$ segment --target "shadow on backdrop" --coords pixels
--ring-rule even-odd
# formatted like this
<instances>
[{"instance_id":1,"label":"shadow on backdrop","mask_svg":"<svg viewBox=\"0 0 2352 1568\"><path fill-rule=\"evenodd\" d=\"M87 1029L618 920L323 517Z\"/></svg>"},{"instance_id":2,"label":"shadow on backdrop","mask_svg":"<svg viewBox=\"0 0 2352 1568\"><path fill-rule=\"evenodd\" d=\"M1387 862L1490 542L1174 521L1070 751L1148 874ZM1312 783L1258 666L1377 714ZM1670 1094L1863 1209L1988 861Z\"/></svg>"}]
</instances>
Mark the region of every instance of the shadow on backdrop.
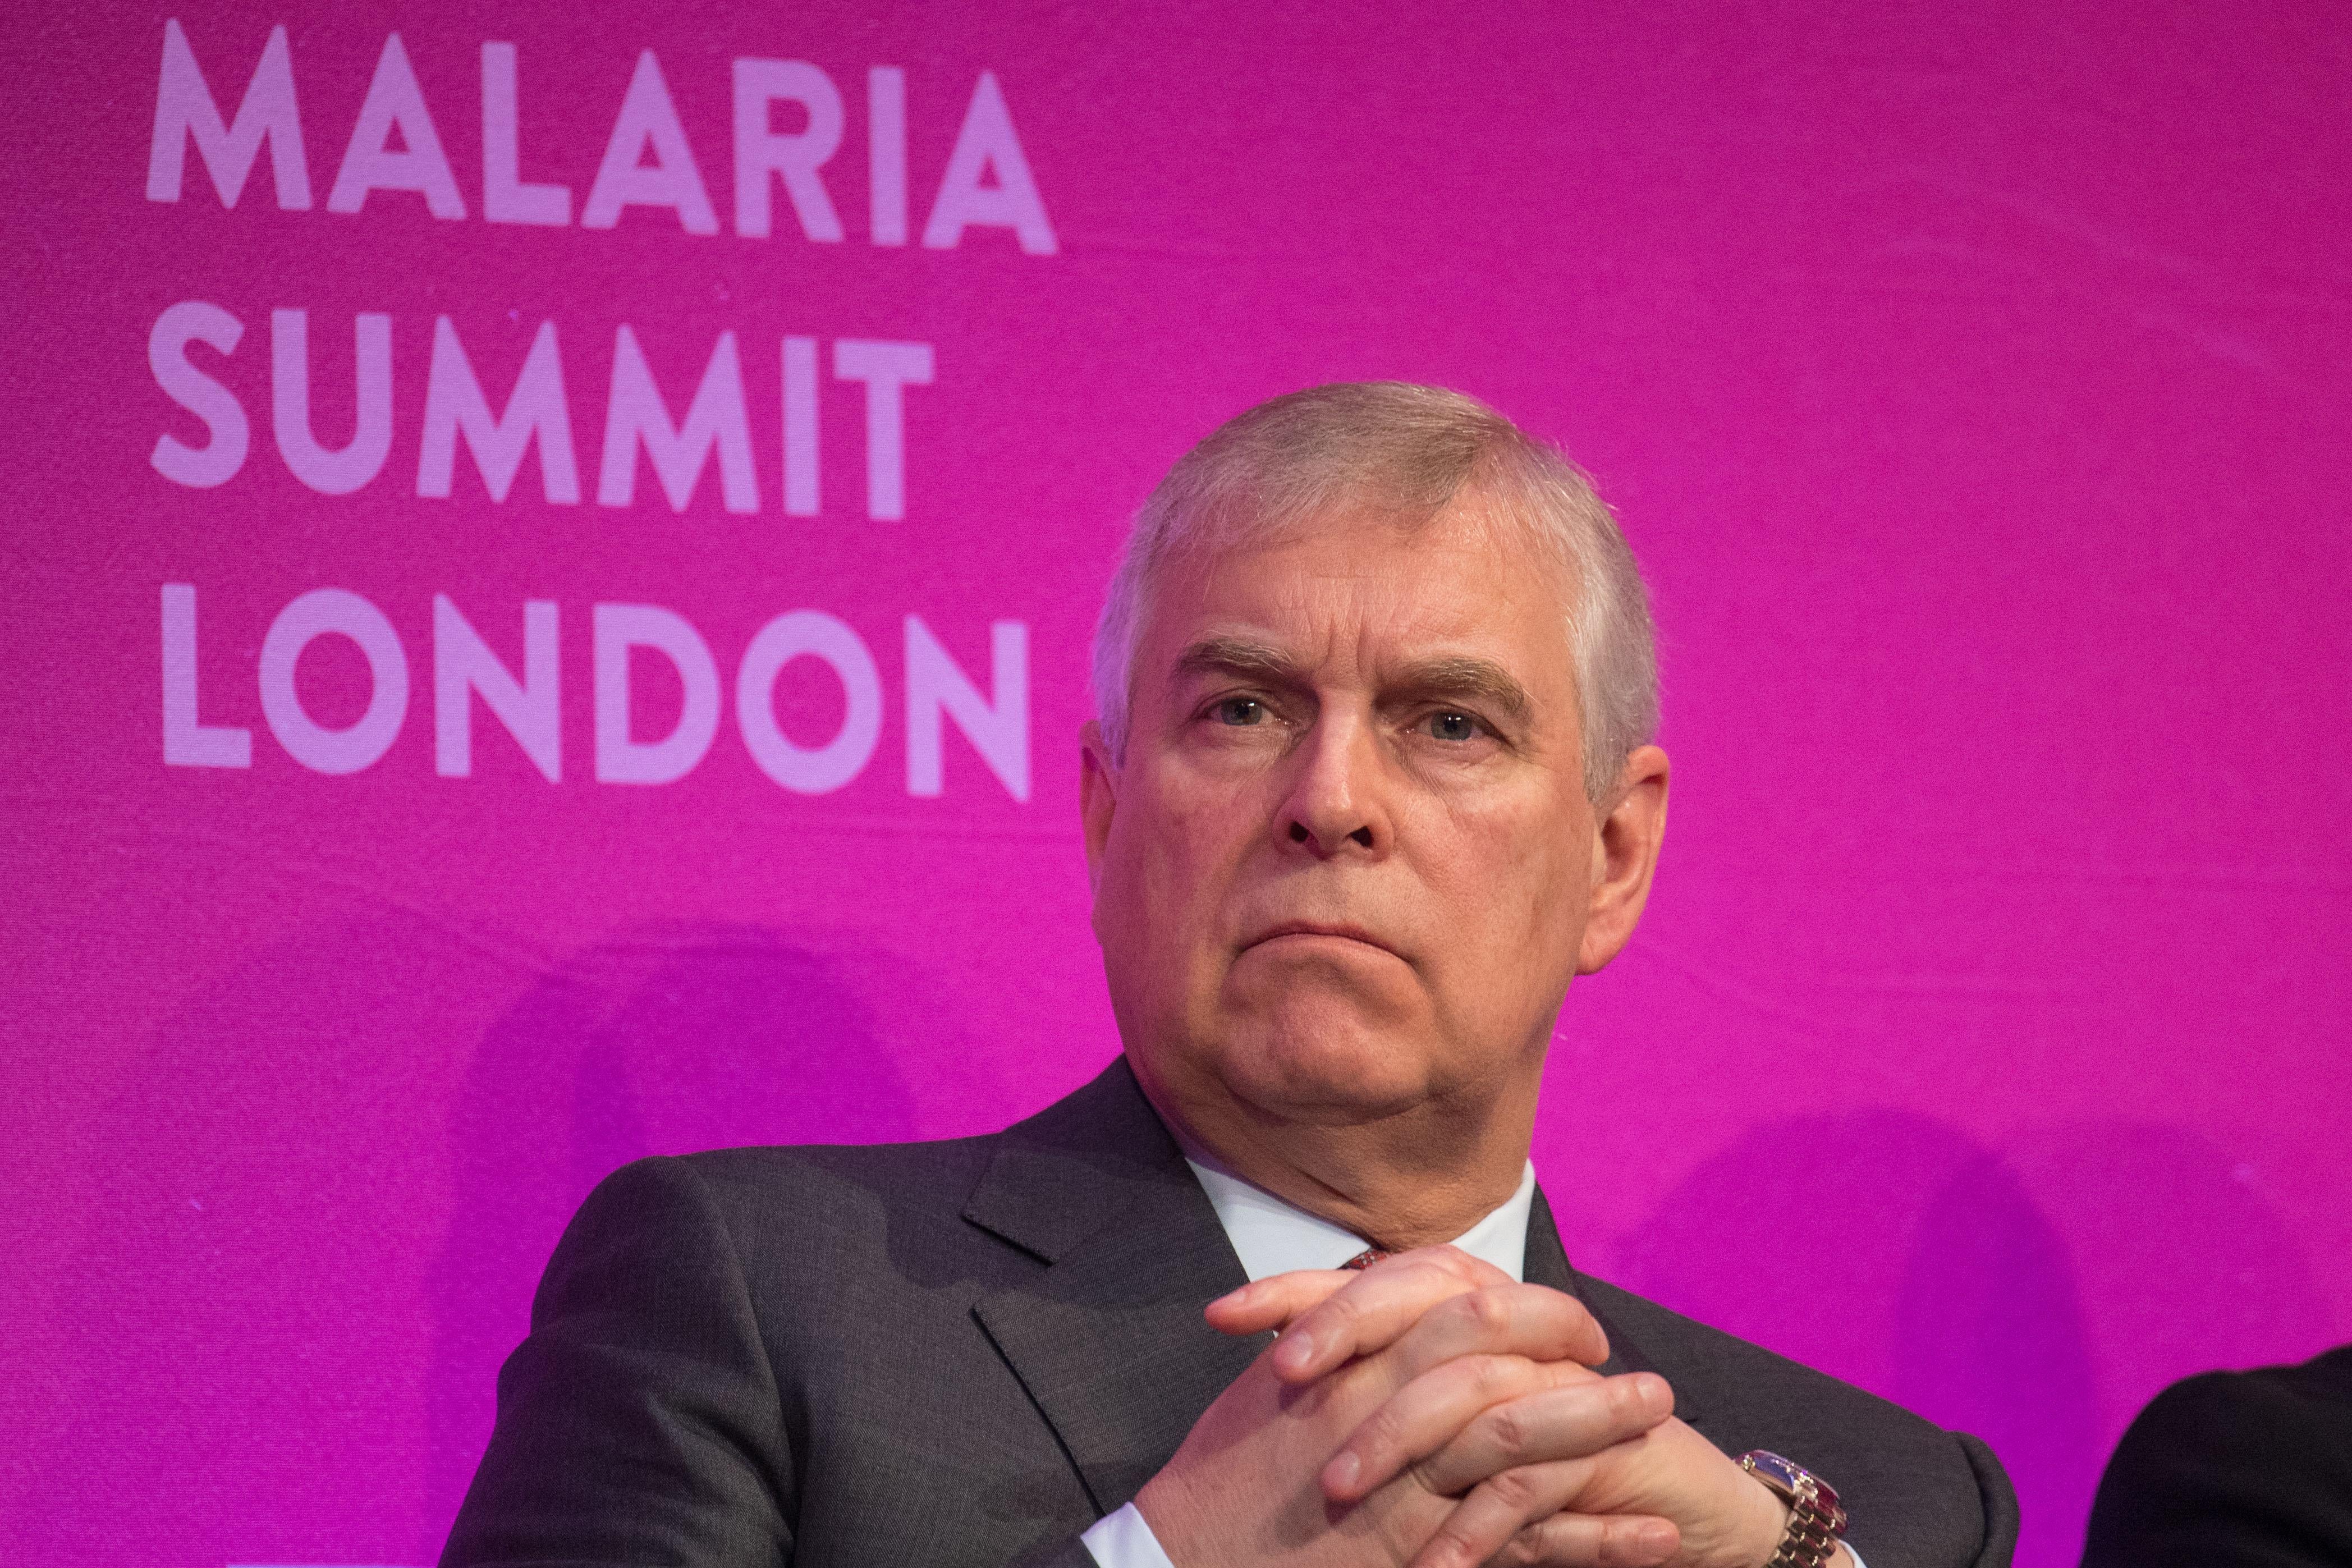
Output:
<instances>
[{"instance_id":1,"label":"shadow on backdrop","mask_svg":"<svg viewBox=\"0 0 2352 1568\"><path fill-rule=\"evenodd\" d=\"M913 1136L912 1103L859 998L832 960L756 928L714 924L646 928L604 942L552 970L486 1033L463 1082L448 1124L454 1174L449 1225L427 1286L432 1317L429 1516L446 1526L491 1429L497 1368L527 1330L530 1294L568 1217L600 1179L632 1159L740 1144L887 1142Z\"/></svg>"},{"instance_id":2,"label":"shadow on backdrop","mask_svg":"<svg viewBox=\"0 0 2352 1568\"><path fill-rule=\"evenodd\" d=\"M514 992L518 961L461 927L405 911L375 910L304 926L216 974L157 1027L90 1131L88 1206L70 1276L58 1297L74 1366L52 1425L19 1436L29 1469L24 1521L7 1525L15 1562L214 1568L223 1563L420 1562L421 1332L415 1294L442 1204L442 1150L429 1114L466 1043L448 1037L469 1005Z\"/></svg>"},{"instance_id":3,"label":"shadow on backdrop","mask_svg":"<svg viewBox=\"0 0 2352 1568\"><path fill-rule=\"evenodd\" d=\"M477 1043L448 1037L468 1005L515 994L518 954L489 951L469 932L404 913L375 913L317 926L253 953L160 1027L95 1129L88 1211L61 1300L75 1363L53 1425L22 1437L27 1508L0 1527L16 1559L64 1565L432 1562L489 1427L497 1365L525 1329L530 1293L564 1221L598 1178L634 1157L732 1143L870 1141L910 1136L909 1098L843 972L880 973L867 956L820 956L757 929L695 925L629 932L541 972Z\"/></svg>"},{"instance_id":4,"label":"shadow on backdrop","mask_svg":"<svg viewBox=\"0 0 2352 1568\"><path fill-rule=\"evenodd\" d=\"M2126 1421L2162 1386L2194 1371L2301 1359L2329 1342L2332 1320L2303 1253L2260 1188L2254 1173L2201 1133L2174 1124L2086 1121L2056 1125L2011 1139L1966 1170L1922 1214L1899 1300L1895 1396L1947 1424L1986 1434L2016 1474L2029 1512L2021 1568L2076 1563L2098 1479ZM2077 1372L2066 1346L2035 1319L2033 1295L2011 1289L2021 1237L1983 1222L1977 1198L1989 1191L2033 1197L2054 1232L2095 1357ZM2092 1395L2087 1444L2072 1402L2076 1386ZM2149 1287L2188 1277L2194 1289Z\"/></svg>"},{"instance_id":5,"label":"shadow on backdrop","mask_svg":"<svg viewBox=\"0 0 2352 1568\"><path fill-rule=\"evenodd\" d=\"M1627 1239L1619 1256L1626 1284L1668 1305L1900 1402L1940 1424L1975 1432L1994 1446L2017 1484L2026 1530L2018 1562L2054 1564L2065 1558L2034 1554L2054 1511L2053 1491L2071 1493L2077 1472L2095 1478L2099 1461L2089 1337L2066 1247L2050 1223L1997 1158L1948 1124L1905 1111L1861 1110L1761 1122L1700 1164ZM1989 1288L1958 1278L1958 1267L1986 1270ZM1915 1361L1927 1345L1934 1375L1923 1378ZM1791 1246L1795 1235L1821 1237L1820 1245ZM1955 1295L1938 1296L1935 1282L1958 1286ZM1957 1247L1965 1265L1940 1258Z\"/></svg>"},{"instance_id":6,"label":"shadow on backdrop","mask_svg":"<svg viewBox=\"0 0 2352 1568\"><path fill-rule=\"evenodd\" d=\"M1630 1289L1884 1394L1942 1425L1986 1437L2011 1472L2024 1518L2018 1568L2063 1568L2077 1562L2093 1491L2116 1431L2137 1404L2171 1378L2204 1366L2281 1359L2326 1342L2329 1321L2304 1257L2241 1167L2204 1138L2175 1126L2095 1122L2058 1126L1990 1150L1947 1123L1905 1111L1863 1110L1761 1122L1703 1163L1621 1242L1615 1271ZM2145 1282L2185 1269L2211 1280L2210 1306L2192 1323L2161 1312ZM1792 1227L1827 1238L1823 1254L1789 1245Z\"/></svg>"}]
</instances>

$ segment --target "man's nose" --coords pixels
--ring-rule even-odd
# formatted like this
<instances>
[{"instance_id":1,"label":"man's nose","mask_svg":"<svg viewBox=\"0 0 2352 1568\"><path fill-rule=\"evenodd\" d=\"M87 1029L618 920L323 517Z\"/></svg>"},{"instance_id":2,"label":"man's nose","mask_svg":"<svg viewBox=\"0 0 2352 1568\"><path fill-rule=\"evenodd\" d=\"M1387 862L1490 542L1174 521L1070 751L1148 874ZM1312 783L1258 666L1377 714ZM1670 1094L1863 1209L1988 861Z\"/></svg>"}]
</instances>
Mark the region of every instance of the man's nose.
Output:
<instances>
[{"instance_id":1,"label":"man's nose","mask_svg":"<svg viewBox=\"0 0 2352 1568\"><path fill-rule=\"evenodd\" d=\"M1382 857L1391 847L1392 829L1386 804L1386 768L1372 727L1356 720L1326 712L1318 721L1295 759L1298 771L1276 822L1281 842L1325 859L1343 855Z\"/></svg>"}]
</instances>

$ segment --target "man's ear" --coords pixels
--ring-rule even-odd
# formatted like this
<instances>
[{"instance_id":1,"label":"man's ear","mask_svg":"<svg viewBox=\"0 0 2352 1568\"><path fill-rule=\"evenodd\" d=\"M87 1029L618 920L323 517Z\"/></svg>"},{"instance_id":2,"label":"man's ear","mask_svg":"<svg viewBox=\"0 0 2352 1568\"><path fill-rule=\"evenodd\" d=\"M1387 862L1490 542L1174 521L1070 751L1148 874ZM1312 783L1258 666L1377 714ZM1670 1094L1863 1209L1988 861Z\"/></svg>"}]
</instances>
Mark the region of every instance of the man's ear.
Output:
<instances>
[{"instance_id":1,"label":"man's ear","mask_svg":"<svg viewBox=\"0 0 2352 1568\"><path fill-rule=\"evenodd\" d=\"M1090 892L1098 890L1103 858L1116 807L1116 771L1097 722L1090 720L1082 726L1080 799Z\"/></svg>"},{"instance_id":2,"label":"man's ear","mask_svg":"<svg viewBox=\"0 0 2352 1568\"><path fill-rule=\"evenodd\" d=\"M1666 754L1655 745L1643 745L1630 752L1621 772L1612 802L1596 824L1592 892L1578 963L1578 974L1595 973L1611 962L1629 941L1643 910L1652 885L1665 827L1670 768Z\"/></svg>"}]
</instances>

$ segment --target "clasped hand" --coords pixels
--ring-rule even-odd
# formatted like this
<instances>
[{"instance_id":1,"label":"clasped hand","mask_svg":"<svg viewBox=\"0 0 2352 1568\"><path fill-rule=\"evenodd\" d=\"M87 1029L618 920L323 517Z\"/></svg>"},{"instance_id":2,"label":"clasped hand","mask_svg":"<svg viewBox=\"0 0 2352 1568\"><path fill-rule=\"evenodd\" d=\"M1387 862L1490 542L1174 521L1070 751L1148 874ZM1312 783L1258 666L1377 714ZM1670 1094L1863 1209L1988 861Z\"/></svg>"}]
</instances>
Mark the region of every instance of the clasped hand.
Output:
<instances>
[{"instance_id":1,"label":"clasped hand","mask_svg":"<svg viewBox=\"0 0 2352 1568\"><path fill-rule=\"evenodd\" d=\"M1572 1295L1520 1282L1449 1247L1402 1253L1359 1273L1309 1271L1266 1278L1211 1304L1209 1322L1230 1335L1281 1330L1278 1339L1202 1416L1172 1459L1139 1494L1136 1503L1177 1568L1223 1564L1370 1564L1457 1568L1493 1561L1608 1568L1671 1563L1680 1568L1753 1568L1771 1556L1786 1516L1771 1494L1673 1414L1673 1392L1654 1373L1599 1375L1609 1351L1601 1328Z\"/></svg>"}]
</instances>

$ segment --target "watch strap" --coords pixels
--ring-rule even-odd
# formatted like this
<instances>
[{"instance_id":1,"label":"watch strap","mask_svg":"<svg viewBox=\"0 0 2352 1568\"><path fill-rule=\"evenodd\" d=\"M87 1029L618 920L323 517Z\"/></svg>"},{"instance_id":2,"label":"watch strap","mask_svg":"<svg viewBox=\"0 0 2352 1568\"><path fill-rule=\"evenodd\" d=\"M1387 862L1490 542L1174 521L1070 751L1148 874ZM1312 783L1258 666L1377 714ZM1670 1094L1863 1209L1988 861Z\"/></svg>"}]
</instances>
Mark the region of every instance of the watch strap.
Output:
<instances>
[{"instance_id":1,"label":"watch strap","mask_svg":"<svg viewBox=\"0 0 2352 1568\"><path fill-rule=\"evenodd\" d=\"M1765 1485L1788 1506L1790 1517L1780 1543L1764 1568L1825 1568L1834 1556L1849 1519L1834 1490L1813 1474L1782 1457L1765 1450L1752 1450L1739 1457L1740 1467Z\"/></svg>"}]
</instances>

